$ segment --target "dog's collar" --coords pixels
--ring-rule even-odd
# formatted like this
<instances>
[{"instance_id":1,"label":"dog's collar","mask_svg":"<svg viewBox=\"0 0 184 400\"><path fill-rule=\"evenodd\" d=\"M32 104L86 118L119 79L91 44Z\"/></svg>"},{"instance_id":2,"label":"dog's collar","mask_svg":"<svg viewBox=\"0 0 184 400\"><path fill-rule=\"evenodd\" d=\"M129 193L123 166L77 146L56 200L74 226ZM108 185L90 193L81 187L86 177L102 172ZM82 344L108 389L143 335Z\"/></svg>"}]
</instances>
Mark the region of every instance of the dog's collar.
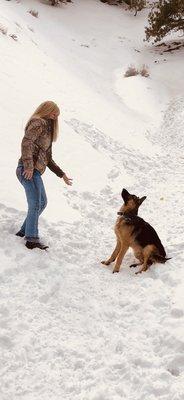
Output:
<instances>
[{"instance_id":1,"label":"dog's collar","mask_svg":"<svg viewBox=\"0 0 184 400\"><path fill-rule=\"evenodd\" d=\"M126 220L124 221L131 222L132 222L133 218L134 220L136 216L134 215L129 215L125 214L122 212L117 212L117 215L121 216Z\"/></svg>"}]
</instances>

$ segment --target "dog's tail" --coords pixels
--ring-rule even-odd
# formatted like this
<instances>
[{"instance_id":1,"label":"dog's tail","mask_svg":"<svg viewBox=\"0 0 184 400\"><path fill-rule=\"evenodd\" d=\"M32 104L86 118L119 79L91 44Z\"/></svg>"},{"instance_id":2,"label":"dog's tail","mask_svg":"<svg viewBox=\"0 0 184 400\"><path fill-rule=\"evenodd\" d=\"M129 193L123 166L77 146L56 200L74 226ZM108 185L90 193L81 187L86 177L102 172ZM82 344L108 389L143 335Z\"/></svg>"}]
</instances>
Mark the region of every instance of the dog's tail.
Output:
<instances>
[{"instance_id":1,"label":"dog's tail","mask_svg":"<svg viewBox=\"0 0 184 400\"><path fill-rule=\"evenodd\" d=\"M156 253L154 253L152 257L152 259L156 262L160 263L164 263L172 258L170 256L170 258L160 255Z\"/></svg>"}]
</instances>

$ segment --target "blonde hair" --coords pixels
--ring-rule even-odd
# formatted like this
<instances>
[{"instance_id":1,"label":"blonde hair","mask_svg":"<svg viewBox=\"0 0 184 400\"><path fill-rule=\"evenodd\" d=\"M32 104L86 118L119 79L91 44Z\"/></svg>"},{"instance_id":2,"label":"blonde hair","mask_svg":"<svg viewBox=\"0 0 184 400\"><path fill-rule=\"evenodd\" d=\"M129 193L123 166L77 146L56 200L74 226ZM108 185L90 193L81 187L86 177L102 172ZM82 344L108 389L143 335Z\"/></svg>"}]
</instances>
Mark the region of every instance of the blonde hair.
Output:
<instances>
[{"instance_id":1,"label":"blonde hair","mask_svg":"<svg viewBox=\"0 0 184 400\"><path fill-rule=\"evenodd\" d=\"M42 103L41 103L29 119L26 125L27 126L30 121L34 118L49 118L49 117L52 112L56 112L59 116L60 111L58 106L57 105L57 104L52 101L46 101ZM53 141L56 141L57 139L59 130L58 117L57 118L53 120L53 124L54 128L53 133Z\"/></svg>"}]
</instances>

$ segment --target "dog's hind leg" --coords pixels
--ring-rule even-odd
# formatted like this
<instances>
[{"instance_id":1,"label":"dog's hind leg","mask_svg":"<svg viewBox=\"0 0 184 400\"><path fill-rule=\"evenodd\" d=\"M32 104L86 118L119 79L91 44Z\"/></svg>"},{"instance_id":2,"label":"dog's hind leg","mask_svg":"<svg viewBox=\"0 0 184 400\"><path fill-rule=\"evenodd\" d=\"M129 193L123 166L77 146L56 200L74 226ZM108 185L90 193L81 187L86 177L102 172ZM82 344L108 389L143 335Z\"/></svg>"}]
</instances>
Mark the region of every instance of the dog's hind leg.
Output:
<instances>
[{"instance_id":1,"label":"dog's hind leg","mask_svg":"<svg viewBox=\"0 0 184 400\"><path fill-rule=\"evenodd\" d=\"M150 245L146 246L143 252L144 261L142 266L139 271L136 272L136 274L137 274L147 271L148 268L153 264L152 257L154 249L154 246L153 245Z\"/></svg>"},{"instance_id":2,"label":"dog's hind leg","mask_svg":"<svg viewBox=\"0 0 184 400\"><path fill-rule=\"evenodd\" d=\"M143 262L145 263L143 264L141 269L134 274L137 274L147 271L147 270L153 263L153 262L148 260L147 262Z\"/></svg>"},{"instance_id":3,"label":"dog's hind leg","mask_svg":"<svg viewBox=\"0 0 184 400\"><path fill-rule=\"evenodd\" d=\"M120 269L120 268L123 258L125 255L129 247L129 244L125 243L122 243L121 246L121 248L117 257L115 266L113 272L114 273L118 273Z\"/></svg>"},{"instance_id":4,"label":"dog's hind leg","mask_svg":"<svg viewBox=\"0 0 184 400\"><path fill-rule=\"evenodd\" d=\"M128 267L133 268L134 268L138 266L142 265L141 261L140 263L136 263L132 264Z\"/></svg>"},{"instance_id":5,"label":"dog's hind leg","mask_svg":"<svg viewBox=\"0 0 184 400\"><path fill-rule=\"evenodd\" d=\"M105 261L100 262L105 265L109 265L116 260L116 258L120 250L121 246L119 239L118 241L117 239L117 243L115 248L109 259L108 259Z\"/></svg>"}]
</instances>

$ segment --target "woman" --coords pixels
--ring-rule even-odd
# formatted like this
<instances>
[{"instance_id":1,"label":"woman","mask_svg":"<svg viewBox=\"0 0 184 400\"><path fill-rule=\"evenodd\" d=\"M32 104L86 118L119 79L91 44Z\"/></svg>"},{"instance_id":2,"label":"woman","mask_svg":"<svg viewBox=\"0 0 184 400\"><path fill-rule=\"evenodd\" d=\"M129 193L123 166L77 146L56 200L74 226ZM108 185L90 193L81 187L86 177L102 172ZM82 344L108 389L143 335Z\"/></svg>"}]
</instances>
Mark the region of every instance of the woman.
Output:
<instances>
[{"instance_id":1,"label":"woman","mask_svg":"<svg viewBox=\"0 0 184 400\"><path fill-rule=\"evenodd\" d=\"M47 167L59 177L63 179L67 185L72 185L72 179L68 178L64 172L60 168L52 159L52 142L57 140L58 132L58 118L60 111L57 105L51 101L46 101L37 108L27 123L25 130L25 134L22 141L21 150L21 157L19 160L16 172L18 179L25 189L28 206L28 211L27 216L20 230L16 235L21 237L25 236L26 242L25 246L29 249L38 248L45 251L48 247L39 242L38 226L38 220L40 215L47 205L47 199L45 190L41 175L42 175Z\"/></svg>"}]
</instances>

